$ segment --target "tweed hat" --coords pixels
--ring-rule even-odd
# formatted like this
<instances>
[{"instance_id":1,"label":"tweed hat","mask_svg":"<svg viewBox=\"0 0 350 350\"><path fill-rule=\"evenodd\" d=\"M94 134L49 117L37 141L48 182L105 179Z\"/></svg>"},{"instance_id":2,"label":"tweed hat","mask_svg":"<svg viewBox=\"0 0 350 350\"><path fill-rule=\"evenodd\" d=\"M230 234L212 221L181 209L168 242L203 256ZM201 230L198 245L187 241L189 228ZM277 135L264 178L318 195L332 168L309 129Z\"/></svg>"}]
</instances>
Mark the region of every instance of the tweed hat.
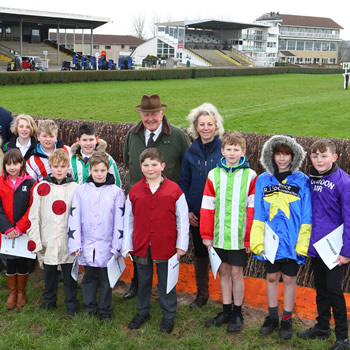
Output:
<instances>
[{"instance_id":1,"label":"tweed hat","mask_svg":"<svg viewBox=\"0 0 350 350\"><path fill-rule=\"evenodd\" d=\"M135 107L136 110L141 111L145 111L152 112L162 110L168 108L168 106L164 104L161 103L160 98L158 94L154 94L150 96L148 95L143 95L143 96L141 100L141 104Z\"/></svg>"}]
</instances>

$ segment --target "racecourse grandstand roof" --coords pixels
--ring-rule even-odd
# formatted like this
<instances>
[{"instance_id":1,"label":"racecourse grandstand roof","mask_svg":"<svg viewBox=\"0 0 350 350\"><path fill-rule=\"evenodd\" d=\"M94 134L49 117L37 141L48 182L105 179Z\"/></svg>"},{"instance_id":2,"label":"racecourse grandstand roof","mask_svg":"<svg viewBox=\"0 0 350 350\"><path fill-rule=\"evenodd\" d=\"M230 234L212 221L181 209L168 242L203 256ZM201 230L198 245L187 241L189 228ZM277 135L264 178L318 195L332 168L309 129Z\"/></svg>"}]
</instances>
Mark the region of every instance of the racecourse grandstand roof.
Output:
<instances>
[{"instance_id":1,"label":"racecourse grandstand roof","mask_svg":"<svg viewBox=\"0 0 350 350\"><path fill-rule=\"evenodd\" d=\"M293 15L283 14L279 14L282 19L282 25L291 25L296 26L315 27L325 28L340 29L344 29L343 27L338 24L333 20L330 18L323 17L303 16Z\"/></svg>"},{"instance_id":2,"label":"racecourse grandstand roof","mask_svg":"<svg viewBox=\"0 0 350 350\"><path fill-rule=\"evenodd\" d=\"M219 30L223 29L224 30L233 30L249 28L256 27L268 27L268 25L259 24L253 23L233 22L225 21L221 21L213 19L205 19L203 20L191 20L179 21L169 22L157 23L158 26L164 25L165 26L185 26L189 28L204 29Z\"/></svg>"},{"instance_id":3,"label":"racecourse grandstand roof","mask_svg":"<svg viewBox=\"0 0 350 350\"><path fill-rule=\"evenodd\" d=\"M58 21L60 28L69 28L94 29L104 24L108 23L111 19L104 17L99 17L80 15L64 13L60 13L41 11L21 9L8 8L0 7L0 20L10 22L19 22L22 17L24 23L34 23L38 24L52 25L52 28L56 28Z\"/></svg>"}]
</instances>

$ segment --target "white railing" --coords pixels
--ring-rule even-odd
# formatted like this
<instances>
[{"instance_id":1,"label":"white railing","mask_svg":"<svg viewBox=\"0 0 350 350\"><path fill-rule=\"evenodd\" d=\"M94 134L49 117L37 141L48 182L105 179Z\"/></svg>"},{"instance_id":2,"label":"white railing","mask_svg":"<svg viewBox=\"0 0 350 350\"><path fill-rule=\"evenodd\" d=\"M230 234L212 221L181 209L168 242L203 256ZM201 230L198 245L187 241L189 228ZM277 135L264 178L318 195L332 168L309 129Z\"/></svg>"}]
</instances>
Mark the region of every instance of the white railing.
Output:
<instances>
[{"instance_id":1,"label":"white railing","mask_svg":"<svg viewBox=\"0 0 350 350\"><path fill-rule=\"evenodd\" d=\"M280 36L283 37L291 37L306 38L310 38L329 39L339 39L339 34L330 34L318 33L298 32L287 32L281 31Z\"/></svg>"}]
</instances>

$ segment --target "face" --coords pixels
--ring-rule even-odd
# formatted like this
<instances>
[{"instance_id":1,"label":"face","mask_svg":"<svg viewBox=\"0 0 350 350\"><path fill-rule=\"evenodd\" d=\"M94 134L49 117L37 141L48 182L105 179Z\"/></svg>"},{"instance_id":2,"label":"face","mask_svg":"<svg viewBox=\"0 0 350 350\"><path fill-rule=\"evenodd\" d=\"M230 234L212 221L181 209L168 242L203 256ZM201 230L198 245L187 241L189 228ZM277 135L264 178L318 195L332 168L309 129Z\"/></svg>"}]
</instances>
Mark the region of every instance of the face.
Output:
<instances>
[{"instance_id":1,"label":"face","mask_svg":"<svg viewBox=\"0 0 350 350\"><path fill-rule=\"evenodd\" d=\"M246 152L245 148L244 150L240 145L228 145L226 144L221 150L222 153L226 160L226 165L229 167L236 166L239 164L240 158L244 156Z\"/></svg>"},{"instance_id":2,"label":"face","mask_svg":"<svg viewBox=\"0 0 350 350\"><path fill-rule=\"evenodd\" d=\"M87 155L91 155L95 149L96 148L97 140L96 136L94 135L88 135L84 134L79 138L77 138L77 141L80 146L83 153Z\"/></svg>"},{"instance_id":3,"label":"face","mask_svg":"<svg viewBox=\"0 0 350 350\"><path fill-rule=\"evenodd\" d=\"M205 143L210 142L214 139L216 132L217 129L214 121L212 117L208 115L203 115L198 118L198 123L196 127L196 130L201 138L202 142Z\"/></svg>"},{"instance_id":4,"label":"face","mask_svg":"<svg viewBox=\"0 0 350 350\"><path fill-rule=\"evenodd\" d=\"M161 163L157 160L153 160L149 158L146 158L141 164L141 170L143 174L147 180L155 180L160 178L161 174L165 167L165 163Z\"/></svg>"},{"instance_id":5,"label":"face","mask_svg":"<svg viewBox=\"0 0 350 350\"><path fill-rule=\"evenodd\" d=\"M55 144L57 140L57 135L45 132L42 132L42 133L38 135L38 141L39 141L41 146L44 151L53 151L55 148Z\"/></svg>"},{"instance_id":6,"label":"face","mask_svg":"<svg viewBox=\"0 0 350 350\"><path fill-rule=\"evenodd\" d=\"M281 172L285 172L289 170L292 160L292 156L293 155L282 152L276 152L274 155L274 159L280 173Z\"/></svg>"},{"instance_id":7,"label":"face","mask_svg":"<svg viewBox=\"0 0 350 350\"><path fill-rule=\"evenodd\" d=\"M99 183L104 183L106 180L108 172L108 170L107 166L103 163L99 163L91 167L91 174L94 182Z\"/></svg>"},{"instance_id":8,"label":"face","mask_svg":"<svg viewBox=\"0 0 350 350\"><path fill-rule=\"evenodd\" d=\"M13 162L9 164L5 164L5 168L8 174L13 178L17 178L20 174L20 170L23 164L24 163L13 163Z\"/></svg>"},{"instance_id":9,"label":"face","mask_svg":"<svg viewBox=\"0 0 350 350\"><path fill-rule=\"evenodd\" d=\"M151 112L141 111L143 112L140 112L142 120L142 122L145 128L152 132L153 132L158 129L163 119L163 115L164 113L163 111L159 111Z\"/></svg>"},{"instance_id":10,"label":"face","mask_svg":"<svg viewBox=\"0 0 350 350\"><path fill-rule=\"evenodd\" d=\"M69 166L67 166L62 163L57 163L50 166L50 167L52 174L52 176L56 179L58 183L60 183L66 178L69 168Z\"/></svg>"},{"instance_id":11,"label":"face","mask_svg":"<svg viewBox=\"0 0 350 350\"><path fill-rule=\"evenodd\" d=\"M330 170L333 164L337 159L337 154L333 154L327 147L327 151L325 152L316 151L315 153L311 153L310 157L312 164L317 171L321 174Z\"/></svg>"},{"instance_id":12,"label":"face","mask_svg":"<svg viewBox=\"0 0 350 350\"><path fill-rule=\"evenodd\" d=\"M17 130L18 136L24 139L26 139L30 138L31 134L31 130L30 126L28 122L22 119L20 119L18 123Z\"/></svg>"}]
</instances>

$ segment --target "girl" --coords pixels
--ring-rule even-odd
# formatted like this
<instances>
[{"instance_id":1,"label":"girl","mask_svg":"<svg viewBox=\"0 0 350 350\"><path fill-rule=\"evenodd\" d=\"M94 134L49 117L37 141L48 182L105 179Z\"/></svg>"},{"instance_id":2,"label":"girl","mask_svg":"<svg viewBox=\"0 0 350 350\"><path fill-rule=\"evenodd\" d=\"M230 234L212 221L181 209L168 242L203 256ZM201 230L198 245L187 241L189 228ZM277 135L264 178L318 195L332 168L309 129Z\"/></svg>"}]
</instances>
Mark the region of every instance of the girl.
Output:
<instances>
[{"instance_id":1,"label":"girl","mask_svg":"<svg viewBox=\"0 0 350 350\"><path fill-rule=\"evenodd\" d=\"M5 153L11 149L18 148L23 156L26 162L32 154L34 149L36 148L37 142L36 135L37 137L37 126L34 120L31 116L22 114L17 116L14 120L11 125L11 132L14 134L9 141L5 144L3 149Z\"/></svg>"},{"instance_id":2,"label":"girl","mask_svg":"<svg viewBox=\"0 0 350 350\"><path fill-rule=\"evenodd\" d=\"M25 161L21 153L18 149L14 149L7 152L4 157L3 164L3 176L0 177L0 231L10 239L14 239L25 233L29 226L28 214L30 205L32 200L32 191L35 181L26 173ZM24 306L26 302L26 294L25 290L28 275L29 259L20 257L6 255L7 261L6 272L9 290L10 290L6 305L10 310L16 306L20 308Z\"/></svg>"}]
</instances>

